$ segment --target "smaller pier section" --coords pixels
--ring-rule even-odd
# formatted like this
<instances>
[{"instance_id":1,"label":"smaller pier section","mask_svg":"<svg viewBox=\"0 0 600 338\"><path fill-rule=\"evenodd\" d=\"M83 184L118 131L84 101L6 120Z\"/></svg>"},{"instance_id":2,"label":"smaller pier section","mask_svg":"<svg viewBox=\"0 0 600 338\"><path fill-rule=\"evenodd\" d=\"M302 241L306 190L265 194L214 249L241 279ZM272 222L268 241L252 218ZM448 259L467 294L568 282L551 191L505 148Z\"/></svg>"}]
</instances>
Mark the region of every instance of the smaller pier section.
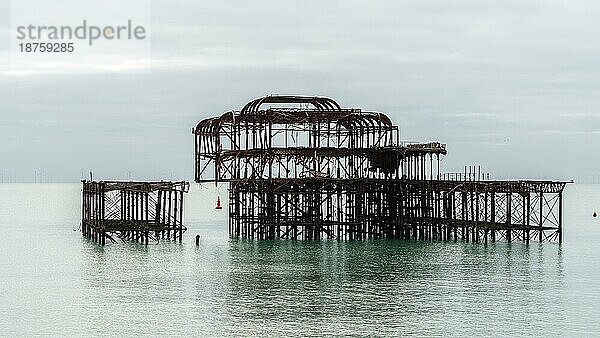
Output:
<instances>
[{"instance_id":1,"label":"smaller pier section","mask_svg":"<svg viewBox=\"0 0 600 338\"><path fill-rule=\"evenodd\" d=\"M147 244L151 241L158 242L162 239L172 240L181 242L183 234L187 229L183 224L184 194L189 191L189 183L184 181L178 182L163 181L153 182L94 181L82 180L83 187L82 194L82 232L83 236L101 245L105 245L107 240L113 243L131 241Z\"/></svg>"}]
</instances>

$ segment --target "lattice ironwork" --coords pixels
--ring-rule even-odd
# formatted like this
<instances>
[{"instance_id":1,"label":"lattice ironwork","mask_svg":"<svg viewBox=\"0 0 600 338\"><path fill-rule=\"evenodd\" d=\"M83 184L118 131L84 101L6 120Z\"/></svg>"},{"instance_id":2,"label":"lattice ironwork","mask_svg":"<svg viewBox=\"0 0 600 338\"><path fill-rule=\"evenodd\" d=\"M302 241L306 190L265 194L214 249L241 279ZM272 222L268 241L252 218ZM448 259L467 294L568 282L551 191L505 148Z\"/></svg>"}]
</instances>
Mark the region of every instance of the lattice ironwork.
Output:
<instances>
[{"instance_id":1,"label":"lattice ironwork","mask_svg":"<svg viewBox=\"0 0 600 338\"><path fill-rule=\"evenodd\" d=\"M158 242L161 238L182 241L182 237L187 228L183 224L183 211L184 195L189 189L189 182L145 182L89 181L83 180L82 221L82 235L104 246L106 239L116 244L117 240L130 240L147 244L150 240Z\"/></svg>"}]
</instances>

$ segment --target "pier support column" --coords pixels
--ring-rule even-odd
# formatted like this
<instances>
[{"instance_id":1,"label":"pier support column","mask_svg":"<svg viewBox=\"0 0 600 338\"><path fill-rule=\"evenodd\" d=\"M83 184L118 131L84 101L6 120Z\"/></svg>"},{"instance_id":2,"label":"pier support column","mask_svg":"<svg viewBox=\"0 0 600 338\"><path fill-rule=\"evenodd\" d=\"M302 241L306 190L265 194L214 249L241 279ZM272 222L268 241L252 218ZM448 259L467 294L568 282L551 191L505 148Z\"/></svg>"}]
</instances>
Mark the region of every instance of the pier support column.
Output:
<instances>
[{"instance_id":1,"label":"pier support column","mask_svg":"<svg viewBox=\"0 0 600 338\"><path fill-rule=\"evenodd\" d=\"M558 236L559 244L562 244L563 234L562 235L563 228L562 230L563 213L562 192L561 190L558 194L558 209L559 207L558 214Z\"/></svg>"}]
</instances>

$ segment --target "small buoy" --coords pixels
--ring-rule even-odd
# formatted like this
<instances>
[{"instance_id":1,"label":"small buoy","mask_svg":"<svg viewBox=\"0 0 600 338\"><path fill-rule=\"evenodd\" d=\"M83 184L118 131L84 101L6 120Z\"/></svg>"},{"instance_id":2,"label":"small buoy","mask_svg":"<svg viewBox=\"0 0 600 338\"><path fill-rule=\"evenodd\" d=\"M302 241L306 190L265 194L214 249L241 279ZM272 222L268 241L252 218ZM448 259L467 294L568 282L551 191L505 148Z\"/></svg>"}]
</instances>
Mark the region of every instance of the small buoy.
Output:
<instances>
[{"instance_id":1,"label":"small buoy","mask_svg":"<svg viewBox=\"0 0 600 338\"><path fill-rule=\"evenodd\" d=\"M221 203L220 200L220 196L218 196L217 203L215 209L222 209Z\"/></svg>"},{"instance_id":2,"label":"small buoy","mask_svg":"<svg viewBox=\"0 0 600 338\"><path fill-rule=\"evenodd\" d=\"M597 218L597 213L594 211L592 216L595 218L596 216Z\"/></svg>"},{"instance_id":3,"label":"small buoy","mask_svg":"<svg viewBox=\"0 0 600 338\"><path fill-rule=\"evenodd\" d=\"M196 246L199 246L200 240L200 235L196 235L196 239L195 240Z\"/></svg>"}]
</instances>

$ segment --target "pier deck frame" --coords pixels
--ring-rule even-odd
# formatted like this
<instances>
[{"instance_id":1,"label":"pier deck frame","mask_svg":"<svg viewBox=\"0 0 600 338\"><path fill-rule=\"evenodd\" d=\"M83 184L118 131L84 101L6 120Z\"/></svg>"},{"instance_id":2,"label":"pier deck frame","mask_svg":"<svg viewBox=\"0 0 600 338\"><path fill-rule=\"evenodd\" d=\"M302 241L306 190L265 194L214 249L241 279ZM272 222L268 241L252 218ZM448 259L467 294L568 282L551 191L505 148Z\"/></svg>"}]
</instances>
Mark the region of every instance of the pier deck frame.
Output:
<instances>
[{"instance_id":1,"label":"pier deck frame","mask_svg":"<svg viewBox=\"0 0 600 338\"><path fill-rule=\"evenodd\" d=\"M566 182L542 181L491 181L464 175L465 181L451 180L440 169L440 157L446 154L446 146L438 142L412 143L400 141L399 129L385 114L352 109L343 109L333 100L320 97L268 96L251 101L241 111L231 111L219 116L203 120L192 130L195 137L195 182L229 183L229 232L232 237L263 239L340 239L401 238L455 240L482 242L501 240L543 241L562 240L562 192Z\"/></svg>"},{"instance_id":2,"label":"pier deck frame","mask_svg":"<svg viewBox=\"0 0 600 338\"><path fill-rule=\"evenodd\" d=\"M92 181L82 180L82 232L83 236L101 245L105 245L107 239L115 244L119 238L122 242L127 240L147 244L151 241L158 241L162 239L169 239L181 242L183 234L187 229L183 224L183 217L184 195L189 189L189 182L132 182L110 181Z\"/></svg>"},{"instance_id":3,"label":"pier deck frame","mask_svg":"<svg viewBox=\"0 0 600 338\"><path fill-rule=\"evenodd\" d=\"M402 238L409 239L442 240L461 240L469 242L508 241L562 241L562 216L560 212L565 182L537 181L480 181L396 180L343 180L306 178L295 180L284 180L280 179L237 182L230 182L229 205L229 232L234 237L262 239L345 239L349 240Z\"/></svg>"}]
</instances>

